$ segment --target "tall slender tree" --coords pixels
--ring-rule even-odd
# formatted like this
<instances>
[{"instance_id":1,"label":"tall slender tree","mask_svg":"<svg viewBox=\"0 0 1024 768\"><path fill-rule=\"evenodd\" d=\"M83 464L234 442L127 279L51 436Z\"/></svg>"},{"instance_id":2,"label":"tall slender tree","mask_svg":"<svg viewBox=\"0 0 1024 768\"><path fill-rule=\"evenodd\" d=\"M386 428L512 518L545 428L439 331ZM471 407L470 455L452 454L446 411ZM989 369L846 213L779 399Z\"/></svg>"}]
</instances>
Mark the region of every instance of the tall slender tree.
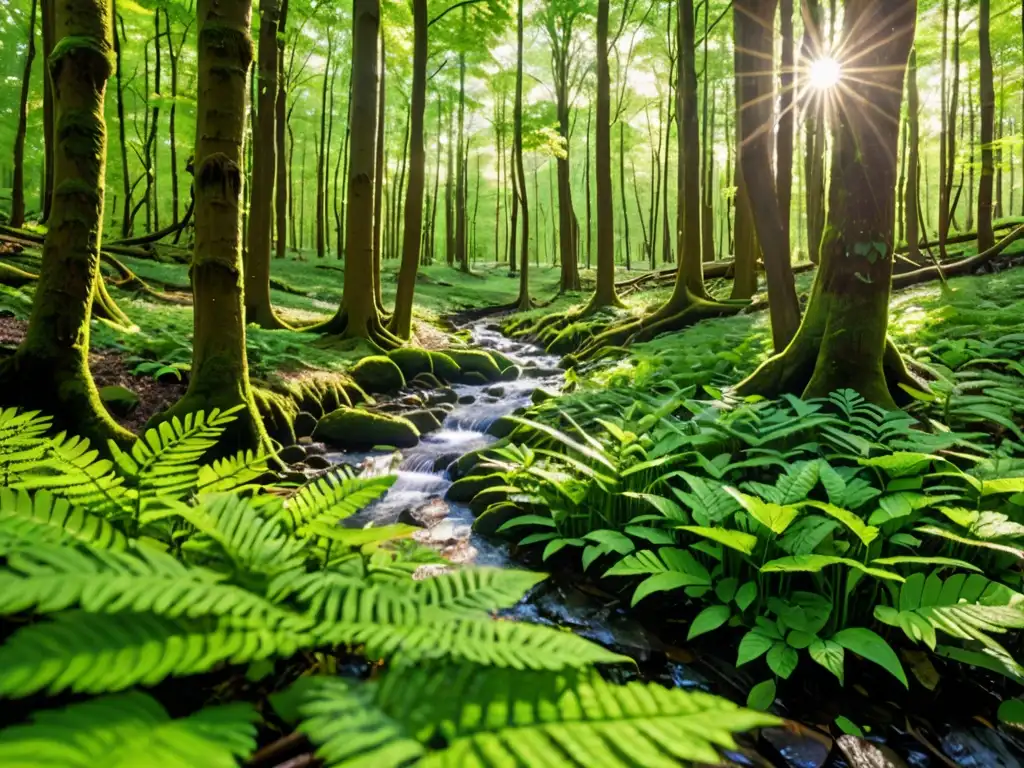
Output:
<instances>
[{"instance_id":1,"label":"tall slender tree","mask_svg":"<svg viewBox=\"0 0 1024 768\"><path fill-rule=\"evenodd\" d=\"M13 155L13 164L10 225L14 227L22 227L25 220L24 171L24 152L27 127L27 117L31 79L32 65L35 58L35 29L38 0L32 0L27 35L27 49L22 79L20 100Z\"/></svg>"},{"instance_id":2,"label":"tall slender tree","mask_svg":"<svg viewBox=\"0 0 1024 768\"><path fill-rule=\"evenodd\" d=\"M980 105L981 110L980 129L981 155L981 171L979 185L977 222L979 251L988 250L994 243L993 220L993 193L995 169L993 143L994 139L995 107L995 96L990 34L991 22L991 8L990 0L979 0L979 20L978 25L979 51Z\"/></svg>"},{"instance_id":3,"label":"tall slender tree","mask_svg":"<svg viewBox=\"0 0 1024 768\"><path fill-rule=\"evenodd\" d=\"M516 179L515 200L512 217L513 225L513 236L512 251L515 249L515 224L518 213L522 215L522 240L521 244L519 293L516 305L522 311L532 307L529 285L529 212L523 154L523 85L524 63L524 0L518 0L517 17L517 45L516 78L513 121L513 150ZM598 0L605 5L605 18L607 22L607 0Z\"/></svg>"}]
</instances>

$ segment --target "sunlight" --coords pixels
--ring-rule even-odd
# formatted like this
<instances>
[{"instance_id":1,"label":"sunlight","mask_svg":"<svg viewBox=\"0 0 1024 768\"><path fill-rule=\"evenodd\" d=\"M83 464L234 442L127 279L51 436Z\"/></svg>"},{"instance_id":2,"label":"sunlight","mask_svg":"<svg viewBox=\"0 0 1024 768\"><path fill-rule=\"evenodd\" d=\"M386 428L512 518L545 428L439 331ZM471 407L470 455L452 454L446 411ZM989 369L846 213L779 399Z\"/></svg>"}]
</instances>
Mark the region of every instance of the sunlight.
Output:
<instances>
[{"instance_id":1,"label":"sunlight","mask_svg":"<svg viewBox=\"0 0 1024 768\"><path fill-rule=\"evenodd\" d=\"M823 57L812 62L809 72L809 78L811 87L818 90L828 90L834 88L840 83L842 76L841 66L838 61L830 57Z\"/></svg>"}]
</instances>

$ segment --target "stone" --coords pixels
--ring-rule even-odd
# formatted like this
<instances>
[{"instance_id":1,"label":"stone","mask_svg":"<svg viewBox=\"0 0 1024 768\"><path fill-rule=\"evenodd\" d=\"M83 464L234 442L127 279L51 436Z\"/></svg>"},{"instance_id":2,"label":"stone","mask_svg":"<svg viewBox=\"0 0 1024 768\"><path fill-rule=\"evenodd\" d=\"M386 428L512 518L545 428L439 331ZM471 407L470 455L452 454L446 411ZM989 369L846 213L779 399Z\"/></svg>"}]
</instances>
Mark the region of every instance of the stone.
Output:
<instances>
[{"instance_id":1,"label":"stone","mask_svg":"<svg viewBox=\"0 0 1024 768\"><path fill-rule=\"evenodd\" d=\"M323 455L316 454L312 455L307 455L305 462L306 466L315 470L323 470L331 468L333 466L332 462Z\"/></svg>"},{"instance_id":2,"label":"stone","mask_svg":"<svg viewBox=\"0 0 1024 768\"><path fill-rule=\"evenodd\" d=\"M433 389L440 388L444 386L440 380L432 373L422 373L417 375L413 378L412 382L418 384L422 387L428 389Z\"/></svg>"},{"instance_id":3,"label":"stone","mask_svg":"<svg viewBox=\"0 0 1024 768\"><path fill-rule=\"evenodd\" d=\"M433 363L429 352L422 349L408 347L394 350L388 353L388 357L398 365L407 380L424 373L433 374Z\"/></svg>"},{"instance_id":4,"label":"stone","mask_svg":"<svg viewBox=\"0 0 1024 768\"><path fill-rule=\"evenodd\" d=\"M342 449L351 450L368 450L378 446L390 446L398 448L407 448L415 446L419 441L419 432L413 423L404 418L362 410L341 407L319 420L313 438Z\"/></svg>"},{"instance_id":5,"label":"stone","mask_svg":"<svg viewBox=\"0 0 1024 768\"><path fill-rule=\"evenodd\" d=\"M311 437L300 438L299 443L305 447L307 457L315 455L325 455L327 452L326 447L320 443L313 443Z\"/></svg>"},{"instance_id":6,"label":"stone","mask_svg":"<svg viewBox=\"0 0 1024 768\"><path fill-rule=\"evenodd\" d=\"M444 382L454 382L459 380L461 371L459 364L451 357L445 353L437 352L430 352L431 361L433 365L433 373L436 378Z\"/></svg>"},{"instance_id":7,"label":"stone","mask_svg":"<svg viewBox=\"0 0 1024 768\"><path fill-rule=\"evenodd\" d=\"M465 477L454 482L449 488L445 496L447 500L459 503L469 503L481 492L489 488L503 484L504 480L497 474Z\"/></svg>"},{"instance_id":8,"label":"stone","mask_svg":"<svg viewBox=\"0 0 1024 768\"><path fill-rule=\"evenodd\" d=\"M535 405L539 404L556 397L556 395L542 388L536 388L531 395L531 402Z\"/></svg>"},{"instance_id":9,"label":"stone","mask_svg":"<svg viewBox=\"0 0 1024 768\"><path fill-rule=\"evenodd\" d=\"M297 439L297 444L309 447L313 444L313 440L311 436L304 436Z\"/></svg>"},{"instance_id":10,"label":"stone","mask_svg":"<svg viewBox=\"0 0 1024 768\"><path fill-rule=\"evenodd\" d=\"M488 354L494 361L501 372L503 373L508 369L516 365L515 361L497 350L488 350Z\"/></svg>"},{"instance_id":11,"label":"stone","mask_svg":"<svg viewBox=\"0 0 1024 768\"><path fill-rule=\"evenodd\" d=\"M488 395L496 397L503 397L506 393L506 388L501 385L494 385L485 389L484 392Z\"/></svg>"},{"instance_id":12,"label":"stone","mask_svg":"<svg viewBox=\"0 0 1024 768\"><path fill-rule=\"evenodd\" d=\"M522 375L522 369L517 365L513 365L502 370L500 380L507 382L518 380Z\"/></svg>"},{"instance_id":13,"label":"stone","mask_svg":"<svg viewBox=\"0 0 1024 768\"><path fill-rule=\"evenodd\" d=\"M278 458L285 464L297 464L306 460L306 451L301 445L292 445L284 448L278 453Z\"/></svg>"},{"instance_id":14,"label":"stone","mask_svg":"<svg viewBox=\"0 0 1024 768\"><path fill-rule=\"evenodd\" d=\"M358 386L369 393L384 393L397 391L405 387L405 379L399 366L388 357L381 355L376 355L363 358L347 372Z\"/></svg>"},{"instance_id":15,"label":"stone","mask_svg":"<svg viewBox=\"0 0 1024 768\"><path fill-rule=\"evenodd\" d=\"M474 516L478 516L484 513L491 505L508 500L508 491L494 487L484 487L477 493L473 497L469 502L469 507ZM490 475L497 481L492 485L503 485L505 481L500 476Z\"/></svg>"},{"instance_id":16,"label":"stone","mask_svg":"<svg viewBox=\"0 0 1024 768\"><path fill-rule=\"evenodd\" d=\"M431 407L444 403L453 404L453 405L459 401L459 395L453 389L447 388L443 388L433 393L427 400L426 404Z\"/></svg>"},{"instance_id":17,"label":"stone","mask_svg":"<svg viewBox=\"0 0 1024 768\"><path fill-rule=\"evenodd\" d=\"M449 406L448 408L439 406L427 409L442 425L445 419L453 407L448 404L444 404Z\"/></svg>"},{"instance_id":18,"label":"stone","mask_svg":"<svg viewBox=\"0 0 1024 768\"><path fill-rule=\"evenodd\" d=\"M534 379L554 377L563 375L563 370L556 368L529 368L523 372L525 377Z\"/></svg>"},{"instance_id":19,"label":"stone","mask_svg":"<svg viewBox=\"0 0 1024 768\"><path fill-rule=\"evenodd\" d=\"M304 437L312 435L317 423L317 419L313 414L306 411L300 411L293 420L293 427L297 437Z\"/></svg>"},{"instance_id":20,"label":"stone","mask_svg":"<svg viewBox=\"0 0 1024 768\"><path fill-rule=\"evenodd\" d=\"M118 385L110 385L99 388L99 395L107 409L116 416L126 416L137 408L140 401L138 395L128 388Z\"/></svg>"},{"instance_id":21,"label":"stone","mask_svg":"<svg viewBox=\"0 0 1024 768\"><path fill-rule=\"evenodd\" d=\"M472 404L476 401L476 397L471 394L467 394L459 397L457 403L463 405L468 405Z\"/></svg>"},{"instance_id":22,"label":"stone","mask_svg":"<svg viewBox=\"0 0 1024 768\"><path fill-rule=\"evenodd\" d=\"M424 406L424 401L421 396L414 394L410 394L402 397L397 401L405 407L420 408Z\"/></svg>"},{"instance_id":23,"label":"stone","mask_svg":"<svg viewBox=\"0 0 1024 768\"><path fill-rule=\"evenodd\" d=\"M821 768L828 758L833 746L832 739L816 730L792 721L786 721L783 726L764 728L761 732L761 737L770 744L786 764L795 768Z\"/></svg>"},{"instance_id":24,"label":"stone","mask_svg":"<svg viewBox=\"0 0 1024 768\"><path fill-rule=\"evenodd\" d=\"M450 350L446 353L458 366L460 370L460 376L459 380L465 383L485 383L498 381L501 377L501 370L493 358L486 352L478 350Z\"/></svg>"},{"instance_id":25,"label":"stone","mask_svg":"<svg viewBox=\"0 0 1024 768\"><path fill-rule=\"evenodd\" d=\"M450 509L448 504L440 499L434 499L418 508L402 510L398 518L398 523L424 528L429 528L439 523L449 515Z\"/></svg>"},{"instance_id":26,"label":"stone","mask_svg":"<svg viewBox=\"0 0 1024 768\"><path fill-rule=\"evenodd\" d=\"M446 415L451 413L455 409L455 404L448 402L438 403L430 405L430 410L440 412ZM438 415L439 420L443 420L442 416Z\"/></svg>"},{"instance_id":27,"label":"stone","mask_svg":"<svg viewBox=\"0 0 1024 768\"><path fill-rule=\"evenodd\" d=\"M882 744L878 744L856 736L845 734L837 738L837 744L852 768L907 768L907 763L903 760L890 748Z\"/></svg>"},{"instance_id":28,"label":"stone","mask_svg":"<svg viewBox=\"0 0 1024 768\"><path fill-rule=\"evenodd\" d=\"M457 452L451 452L442 454L435 459L432 469L433 472L443 472L447 471L451 464L459 459L461 454Z\"/></svg>"},{"instance_id":29,"label":"stone","mask_svg":"<svg viewBox=\"0 0 1024 768\"><path fill-rule=\"evenodd\" d=\"M515 421L507 416L503 416L496 420L487 428L486 433L495 437L502 438L507 437L520 425Z\"/></svg>"},{"instance_id":30,"label":"stone","mask_svg":"<svg viewBox=\"0 0 1024 768\"><path fill-rule=\"evenodd\" d=\"M403 417L413 423L421 435L437 430L441 428L441 422L434 414L431 410L420 409L404 413Z\"/></svg>"},{"instance_id":31,"label":"stone","mask_svg":"<svg viewBox=\"0 0 1024 768\"><path fill-rule=\"evenodd\" d=\"M523 514L523 510L513 503L506 503L496 505L485 511L477 517L473 524L473 531L487 537L503 536L498 531L506 522Z\"/></svg>"}]
</instances>

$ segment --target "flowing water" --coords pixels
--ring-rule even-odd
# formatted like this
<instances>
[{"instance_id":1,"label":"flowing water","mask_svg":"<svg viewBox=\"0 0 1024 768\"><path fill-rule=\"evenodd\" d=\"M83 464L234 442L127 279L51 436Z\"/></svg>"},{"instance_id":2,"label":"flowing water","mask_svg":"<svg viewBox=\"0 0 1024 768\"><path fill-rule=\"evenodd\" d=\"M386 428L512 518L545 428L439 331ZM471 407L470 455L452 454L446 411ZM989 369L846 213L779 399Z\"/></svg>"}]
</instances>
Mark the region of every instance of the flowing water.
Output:
<instances>
[{"instance_id":1,"label":"flowing water","mask_svg":"<svg viewBox=\"0 0 1024 768\"><path fill-rule=\"evenodd\" d=\"M757 741L741 739L742 749L729 753L723 765L797 768L1024 768L1024 743L1011 731L989 727L976 713L993 709L993 693L983 676L954 673L944 675L929 699L917 695L907 712L906 697L882 677L851 681L838 694L832 678L808 673L801 692L787 685L785 701L779 699L772 711L788 718L784 727L763 729ZM501 567L517 566L506 544L483 538L472 531L473 514L466 505L444 500L452 481L446 468L462 455L497 442L486 430L498 419L528 405L535 387L558 391L564 381L557 358L532 345L511 340L483 321L469 325L474 346L500 351L522 367L525 375L516 381L497 385L461 385L454 387L460 401L444 420L442 429L425 436L415 448L399 452L337 453L328 455L334 462L358 465L367 474L397 474L397 479L386 495L347 522L353 525L384 525L398 522L405 511L430 508L429 524L414 536L453 562ZM673 687L715 693L742 703L754 682L747 670L734 667L735 649L704 637L696 646L679 647L661 638L685 638L686 626L661 617L642 617L626 610L620 599L575 577L554 575L509 613L509 617L566 628L636 659L637 670L612 670L612 676L623 680L639 678ZM831 723L841 714L864 728L870 742L846 736L835 742L825 733L840 733Z\"/></svg>"}]
</instances>

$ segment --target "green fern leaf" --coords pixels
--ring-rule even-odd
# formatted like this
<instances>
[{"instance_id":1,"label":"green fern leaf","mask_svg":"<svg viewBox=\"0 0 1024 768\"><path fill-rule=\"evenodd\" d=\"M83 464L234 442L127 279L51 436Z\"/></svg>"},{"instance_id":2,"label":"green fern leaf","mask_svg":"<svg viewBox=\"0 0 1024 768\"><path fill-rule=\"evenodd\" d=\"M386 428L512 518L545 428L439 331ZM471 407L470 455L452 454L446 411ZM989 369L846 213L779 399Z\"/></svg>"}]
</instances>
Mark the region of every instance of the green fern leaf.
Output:
<instances>
[{"instance_id":1,"label":"green fern leaf","mask_svg":"<svg viewBox=\"0 0 1024 768\"><path fill-rule=\"evenodd\" d=\"M78 703L60 710L36 712L29 724L11 727L0 732L0 763L7 768L93 768L98 765L115 766L159 766L163 768L233 768L255 749L257 714L250 704L239 703L207 708L187 717L172 720L158 702L146 694L131 692Z\"/></svg>"},{"instance_id":2,"label":"green fern leaf","mask_svg":"<svg viewBox=\"0 0 1024 768\"><path fill-rule=\"evenodd\" d=\"M415 582L410 591L414 600L423 605L450 610L477 612L495 611L510 608L519 602L527 591L546 578L545 574L521 570L511 570L496 568L468 568Z\"/></svg>"},{"instance_id":3,"label":"green fern leaf","mask_svg":"<svg viewBox=\"0 0 1024 768\"><path fill-rule=\"evenodd\" d=\"M13 477L34 466L42 456L48 441L44 436L51 426L51 417L41 415L36 411L21 411L11 407L0 410L0 480L10 482Z\"/></svg>"},{"instance_id":4,"label":"green fern leaf","mask_svg":"<svg viewBox=\"0 0 1024 768\"><path fill-rule=\"evenodd\" d=\"M280 517L288 529L300 535L308 535L304 528L313 522L327 525L335 525L341 520L352 515L384 494L397 479L394 475L368 478L352 476L350 470L340 469L318 479L314 482L304 486L286 501L283 512Z\"/></svg>"},{"instance_id":5,"label":"green fern leaf","mask_svg":"<svg viewBox=\"0 0 1024 768\"><path fill-rule=\"evenodd\" d=\"M250 483L267 471L267 460L265 455L251 451L245 451L229 457L222 458L200 466L197 482L197 491L201 493L216 493L239 490L249 487Z\"/></svg>"},{"instance_id":6,"label":"green fern leaf","mask_svg":"<svg viewBox=\"0 0 1024 768\"><path fill-rule=\"evenodd\" d=\"M34 493L0 487L0 525L8 531L33 529L33 539L55 543L59 541L79 541L96 548L123 550L127 546L124 535L103 518L71 505L66 499L58 498L48 491L40 490Z\"/></svg>"}]
</instances>

